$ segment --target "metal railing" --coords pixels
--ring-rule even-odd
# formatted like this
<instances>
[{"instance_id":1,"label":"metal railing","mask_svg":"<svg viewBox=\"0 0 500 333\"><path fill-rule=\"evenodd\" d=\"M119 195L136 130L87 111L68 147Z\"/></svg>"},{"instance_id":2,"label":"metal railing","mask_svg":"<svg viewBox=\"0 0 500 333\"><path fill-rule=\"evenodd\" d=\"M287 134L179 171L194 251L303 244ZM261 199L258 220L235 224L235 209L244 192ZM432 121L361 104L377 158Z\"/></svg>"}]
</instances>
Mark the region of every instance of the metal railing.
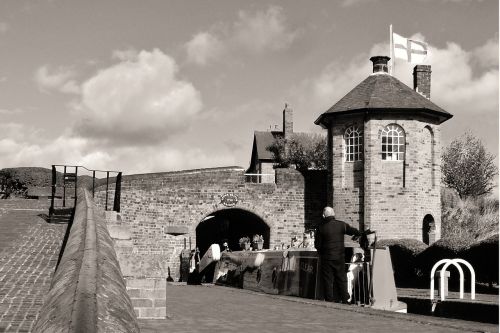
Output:
<instances>
[{"instance_id":1,"label":"metal railing","mask_svg":"<svg viewBox=\"0 0 500 333\"><path fill-rule=\"evenodd\" d=\"M345 263L346 267L347 280L348 286L348 292L350 297L349 302L356 305L361 306L368 306L372 305L371 302L372 299L370 283L371 277L371 268L369 262L353 262L349 263Z\"/></svg>"},{"instance_id":2,"label":"metal railing","mask_svg":"<svg viewBox=\"0 0 500 333\"><path fill-rule=\"evenodd\" d=\"M92 194L94 197L96 187L102 185L104 178L97 178L96 175L102 174L106 174L105 182L106 186L105 197L105 210L108 210L108 200L110 189L110 175L114 177L115 186L114 191L113 210L119 212L120 208L121 186L122 172L106 170L97 170L89 169L83 166L61 165L52 165L52 184L51 207L50 205L49 215L52 216L57 208L73 208L76 206L77 198L77 190L79 186L79 180L84 183L82 187L88 187L88 190L92 189ZM70 199L74 199L74 204L71 206L67 206L67 191L75 191L72 198L70 194ZM84 175L92 179L91 188L89 182L85 182ZM61 198L61 206L56 207L56 198ZM57 191L58 187L62 189L62 194ZM59 171L59 179L62 173L62 180L58 179L58 173ZM62 172L57 170L58 168L62 169Z\"/></svg>"},{"instance_id":3,"label":"metal railing","mask_svg":"<svg viewBox=\"0 0 500 333\"><path fill-rule=\"evenodd\" d=\"M248 183L275 183L275 173L271 174L263 173L245 173L245 181Z\"/></svg>"}]
</instances>

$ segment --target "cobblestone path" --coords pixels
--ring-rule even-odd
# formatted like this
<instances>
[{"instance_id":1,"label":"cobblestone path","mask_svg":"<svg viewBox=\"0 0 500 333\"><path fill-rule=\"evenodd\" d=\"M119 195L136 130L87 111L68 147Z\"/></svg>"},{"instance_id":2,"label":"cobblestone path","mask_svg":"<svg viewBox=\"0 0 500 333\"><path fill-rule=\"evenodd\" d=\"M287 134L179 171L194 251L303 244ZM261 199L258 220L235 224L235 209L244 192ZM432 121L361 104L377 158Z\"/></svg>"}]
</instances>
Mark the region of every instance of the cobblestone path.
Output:
<instances>
[{"instance_id":1,"label":"cobblestone path","mask_svg":"<svg viewBox=\"0 0 500 333\"><path fill-rule=\"evenodd\" d=\"M400 332L424 332L428 333L443 332L498 332L498 325L488 324L410 314L401 314L298 298L267 295L227 287L209 286L167 286L167 319L158 319L154 320L142 319L138 321L142 333L165 332L173 333L190 332L246 333L265 332L282 333L301 332L347 332L351 333Z\"/></svg>"},{"instance_id":2,"label":"cobblestone path","mask_svg":"<svg viewBox=\"0 0 500 333\"><path fill-rule=\"evenodd\" d=\"M48 291L57 260L67 224L49 224L36 215L48 212L44 210L8 207L0 211L0 332L30 332L40 308Z\"/></svg>"}]
</instances>

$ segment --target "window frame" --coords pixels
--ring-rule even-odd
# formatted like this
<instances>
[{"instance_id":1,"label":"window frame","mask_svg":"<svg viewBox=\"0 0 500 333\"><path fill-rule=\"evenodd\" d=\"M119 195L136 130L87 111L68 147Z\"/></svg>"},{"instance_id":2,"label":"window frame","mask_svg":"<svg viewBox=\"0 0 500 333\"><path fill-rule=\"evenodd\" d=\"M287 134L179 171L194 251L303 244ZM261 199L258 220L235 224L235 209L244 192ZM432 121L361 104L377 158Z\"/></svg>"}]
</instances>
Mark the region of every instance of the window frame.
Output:
<instances>
[{"instance_id":1,"label":"window frame","mask_svg":"<svg viewBox=\"0 0 500 333\"><path fill-rule=\"evenodd\" d=\"M382 161L389 161L396 162L405 160L406 148L406 133L402 126L393 123L387 125L382 129L381 134L380 153Z\"/></svg>"},{"instance_id":2,"label":"window frame","mask_svg":"<svg viewBox=\"0 0 500 333\"><path fill-rule=\"evenodd\" d=\"M343 138L344 156L343 158L344 162L348 162L352 163L359 162L363 161L364 155L363 149L364 143L364 135L362 127L358 125L352 125L347 127L344 133Z\"/></svg>"}]
</instances>

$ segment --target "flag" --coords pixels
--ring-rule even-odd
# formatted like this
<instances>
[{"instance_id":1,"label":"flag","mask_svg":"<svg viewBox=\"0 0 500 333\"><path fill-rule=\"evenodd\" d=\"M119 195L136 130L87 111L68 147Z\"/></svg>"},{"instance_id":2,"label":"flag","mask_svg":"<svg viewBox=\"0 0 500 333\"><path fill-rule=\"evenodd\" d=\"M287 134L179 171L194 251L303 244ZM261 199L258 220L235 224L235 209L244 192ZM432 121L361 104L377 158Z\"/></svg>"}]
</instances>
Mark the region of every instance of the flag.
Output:
<instances>
[{"instance_id":1,"label":"flag","mask_svg":"<svg viewBox=\"0 0 500 333\"><path fill-rule=\"evenodd\" d=\"M427 44L422 42L406 38L403 37L393 32L393 40L394 54L395 58L405 59L407 61L411 63L422 63L427 55Z\"/></svg>"}]
</instances>

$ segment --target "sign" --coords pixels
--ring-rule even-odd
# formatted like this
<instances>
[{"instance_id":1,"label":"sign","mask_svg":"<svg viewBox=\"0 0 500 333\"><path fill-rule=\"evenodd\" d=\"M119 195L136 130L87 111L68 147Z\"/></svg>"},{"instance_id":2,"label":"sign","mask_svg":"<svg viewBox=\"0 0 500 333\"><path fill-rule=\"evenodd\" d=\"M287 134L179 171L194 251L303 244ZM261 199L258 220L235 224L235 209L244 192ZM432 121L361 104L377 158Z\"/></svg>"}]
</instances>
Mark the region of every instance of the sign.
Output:
<instances>
[{"instance_id":1,"label":"sign","mask_svg":"<svg viewBox=\"0 0 500 333\"><path fill-rule=\"evenodd\" d=\"M227 207L234 207L238 202L238 198L235 194L229 193L227 193L221 196L221 204Z\"/></svg>"}]
</instances>

